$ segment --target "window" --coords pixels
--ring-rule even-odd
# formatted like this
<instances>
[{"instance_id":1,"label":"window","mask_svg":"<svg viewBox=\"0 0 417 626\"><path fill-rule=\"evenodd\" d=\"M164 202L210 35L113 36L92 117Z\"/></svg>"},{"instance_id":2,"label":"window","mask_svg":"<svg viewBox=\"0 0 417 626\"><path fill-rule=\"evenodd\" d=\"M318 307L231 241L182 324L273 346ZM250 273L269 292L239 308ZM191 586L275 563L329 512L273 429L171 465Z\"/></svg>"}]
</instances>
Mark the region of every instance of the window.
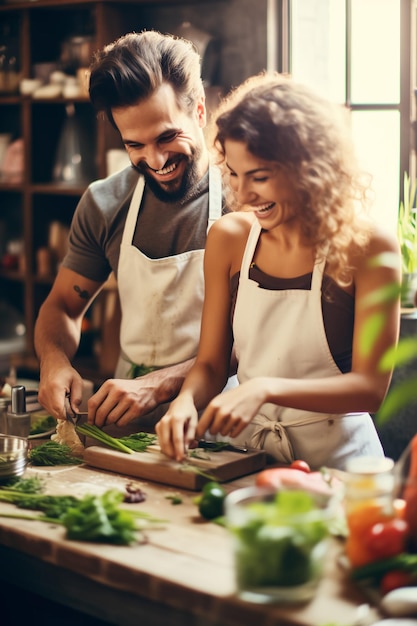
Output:
<instances>
[{"instance_id":1,"label":"window","mask_svg":"<svg viewBox=\"0 0 417 626\"><path fill-rule=\"evenodd\" d=\"M358 156L363 168L372 174L375 199L372 212L378 221L395 233L403 172L410 171L410 108L411 104L410 71L410 11L412 0L281 0L281 38L288 50L281 51L281 71L289 72L296 80L308 84L326 97L346 105L351 110L352 130Z\"/></svg>"}]
</instances>

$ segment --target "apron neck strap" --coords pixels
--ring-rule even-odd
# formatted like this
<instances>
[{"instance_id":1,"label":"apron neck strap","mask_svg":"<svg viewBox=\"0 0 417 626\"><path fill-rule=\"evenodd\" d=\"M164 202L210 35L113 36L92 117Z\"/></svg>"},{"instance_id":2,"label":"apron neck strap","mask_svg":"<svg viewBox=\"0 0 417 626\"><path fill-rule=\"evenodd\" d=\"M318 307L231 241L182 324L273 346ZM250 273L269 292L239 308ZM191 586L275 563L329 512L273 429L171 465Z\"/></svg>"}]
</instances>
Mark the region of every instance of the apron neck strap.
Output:
<instances>
[{"instance_id":1,"label":"apron neck strap","mask_svg":"<svg viewBox=\"0 0 417 626\"><path fill-rule=\"evenodd\" d=\"M209 212L207 232L215 221L222 215L222 187L221 174L220 170L217 166L211 165L209 168Z\"/></svg>"}]
</instances>

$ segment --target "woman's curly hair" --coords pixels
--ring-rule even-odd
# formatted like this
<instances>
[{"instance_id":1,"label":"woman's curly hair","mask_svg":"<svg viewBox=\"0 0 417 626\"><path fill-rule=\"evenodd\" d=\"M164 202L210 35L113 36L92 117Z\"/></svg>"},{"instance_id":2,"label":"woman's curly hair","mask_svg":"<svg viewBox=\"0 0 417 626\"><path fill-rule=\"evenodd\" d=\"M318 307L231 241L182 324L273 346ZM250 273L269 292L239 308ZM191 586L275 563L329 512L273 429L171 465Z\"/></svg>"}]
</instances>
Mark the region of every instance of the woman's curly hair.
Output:
<instances>
[{"instance_id":1,"label":"woman's curly hair","mask_svg":"<svg viewBox=\"0 0 417 626\"><path fill-rule=\"evenodd\" d=\"M370 176L361 171L355 158L346 108L325 100L306 87L293 81L290 77L275 73L262 73L249 79L230 93L220 104L212 119L209 137L214 148L216 162L222 169L227 180L225 162L225 141L229 139L243 142L251 153L258 158L278 164L291 177L300 200L297 210L304 236L314 246L319 257L326 254L328 271L340 285L349 285L352 280L352 269L349 265L349 258L368 244L372 224L367 215L370 196ZM231 208L238 208L231 189L227 189L227 195Z\"/></svg>"}]
</instances>

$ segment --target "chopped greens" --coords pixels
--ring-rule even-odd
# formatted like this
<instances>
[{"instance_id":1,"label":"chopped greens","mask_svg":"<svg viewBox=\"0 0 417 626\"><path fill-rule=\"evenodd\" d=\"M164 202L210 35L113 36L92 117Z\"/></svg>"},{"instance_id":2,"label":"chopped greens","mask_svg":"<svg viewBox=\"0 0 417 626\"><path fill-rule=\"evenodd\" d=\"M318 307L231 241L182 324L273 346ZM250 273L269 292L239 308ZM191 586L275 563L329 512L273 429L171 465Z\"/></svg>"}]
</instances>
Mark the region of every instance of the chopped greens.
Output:
<instances>
[{"instance_id":1,"label":"chopped greens","mask_svg":"<svg viewBox=\"0 0 417 626\"><path fill-rule=\"evenodd\" d=\"M84 460L74 456L69 446L52 440L48 440L38 446L34 447L29 451L28 456L29 460L33 465L40 466L69 465L80 464Z\"/></svg>"},{"instance_id":2,"label":"chopped greens","mask_svg":"<svg viewBox=\"0 0 417 626\"><path fill-rule=\"evenodd\" d=\"M151 434L144 432L137 433L126 436L120 438L119 441L131 449L137 452L142 452L146 450L148 446L154 444L157 440L157 435Z\"/></svg>"},{"instance_id":3,"label":"chopped greens","mask_svg":"<svg viewBox=\"0 0 417 626\"><path fill-rule=\"evenodd\" d=\"M16 491L20 493L41 493L44 488L44 484L42 480L37 476L27 478L15 477L9 480L6 486L0 487L0 491L3 489Z\"/></svg>"},{"instance_id":4,"label":"chopped greens","mask_svg":"<svg viewBox=\"0 0 417 626\"><path fill-rule=\"evenodd\" d=\"M49 415L44 417L40 417L31 424L30 435L34 435L44 433L49 431L56 427L57 421L53 416Z\"/></svg>"},{"instance_id":5,"label":"chopped greens","mask_svg":"<svg viewBox=\"0 0 417 626\"><path fill-rule=\"evenodd\" d=\"M177 505L182 504L183 501L181 496L178 494L169 494L165 496L167 500L171 500L171 504L173 505Z\"/></svg>"}]
</instances>

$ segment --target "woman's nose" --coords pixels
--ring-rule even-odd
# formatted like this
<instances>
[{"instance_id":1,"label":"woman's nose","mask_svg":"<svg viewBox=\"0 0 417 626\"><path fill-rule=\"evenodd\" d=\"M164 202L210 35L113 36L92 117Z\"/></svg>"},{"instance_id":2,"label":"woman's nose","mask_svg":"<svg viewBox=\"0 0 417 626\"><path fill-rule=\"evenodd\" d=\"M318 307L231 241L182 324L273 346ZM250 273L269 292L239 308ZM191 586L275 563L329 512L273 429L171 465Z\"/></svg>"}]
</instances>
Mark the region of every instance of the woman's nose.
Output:
<instances>
[{"instance_id":1,"label":"woman's nose","mask_svg":"<svg viewBox=\"0 0 417 626\"><path fill-rule=\"evenodd\" d=\"M241 204L246 204L250 202L250 200L254 200L254 192L251 190L250 185L245 181L237 183L234 191L236 196L237 201Z\"/></svg>"}]
</instances>

